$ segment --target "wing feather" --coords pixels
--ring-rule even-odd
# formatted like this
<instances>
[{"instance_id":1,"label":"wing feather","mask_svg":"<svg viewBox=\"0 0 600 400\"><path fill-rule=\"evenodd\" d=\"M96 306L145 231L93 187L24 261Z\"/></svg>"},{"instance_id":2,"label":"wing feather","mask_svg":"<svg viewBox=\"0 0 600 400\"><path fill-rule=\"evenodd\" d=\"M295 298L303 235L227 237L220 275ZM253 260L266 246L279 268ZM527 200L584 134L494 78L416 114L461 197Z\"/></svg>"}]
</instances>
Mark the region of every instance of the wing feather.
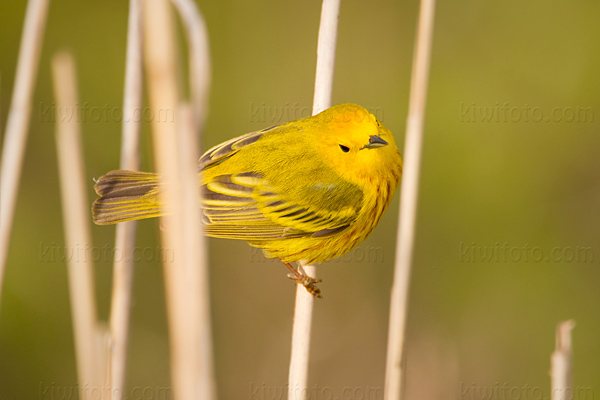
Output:
<instances>
[{"instance_id":1,"label":"wing feather","mask_svg":"<svg viewBox=\"0 0 600 400\"><path fill-rule=\"evenodd\" d=\"M242 172L232 173L226 162L245 147L263 146L262 152L276 151L282 144L276 141L277 131L272 132L266 140L258 142L266 132L274 130L276 126L235 138L210 149L199 160L200 171L205 171L206 183L201 186L203 220L206 225L206 232L209 236L234 239L242 239L256 242L305 236L310 237L323 237L337 233L347 228L355 219L362 205L362 195L357 187L331 174L323 173L315 175L315 182L309 187L293 187L293 182L299 177L282 176L278 162L286 162L274 156L273 165L264 171L270 171L274 169L275 175L265 175L254 170L254 166L236 161L236 166L244 165ZM274 178L277 184L272 186L268 178ZM298 171L303 175L314 172ZM347 198L343 197L345 193L352 193Z\"/></svg>"},{"instance_id":2,"label":"wing feather","mask_svg":"<svg viewBox=\"0 0 600 400\"><path fill-rule=\"evenodd\" d=\"M276 128L278 126L275 126L261 130L249 133L232 139L216 146L208 150L198 161L200 171L219 164L238 152L240 149L253 143L260 139L264 133Z\"/></svg>"},{"instance_id":3,"label":"wing feather","mask_svg":"<svg viewBox=\"0 0 600 400\"><path fill-rule=\"evenodd\" d=\"M337 233L347 228L354 219L355 213L347 215L329 210L314 209L309 205L300 205L286 198L284 194L277 193L260 174L245 172L241 174L221 175L213 178L214 180L202 186L204 219L207 225L207 234L214 237L242 239L254 241L271 240L302 236L322 237Z\"/></svg>"}]
</instances>

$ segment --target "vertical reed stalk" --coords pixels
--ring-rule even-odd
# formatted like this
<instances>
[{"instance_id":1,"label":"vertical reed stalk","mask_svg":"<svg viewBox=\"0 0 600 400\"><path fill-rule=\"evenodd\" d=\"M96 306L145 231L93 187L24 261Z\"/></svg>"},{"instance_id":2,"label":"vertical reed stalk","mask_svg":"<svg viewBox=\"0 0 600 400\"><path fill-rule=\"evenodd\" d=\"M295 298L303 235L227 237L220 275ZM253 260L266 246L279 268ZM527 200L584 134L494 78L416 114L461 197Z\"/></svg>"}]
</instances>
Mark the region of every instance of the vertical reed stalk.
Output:
<instances>
[{"instance_id":1,"label":"vertical reed stalk","mask_svg":"<svg viewBox=\"0 0 600 400\"><path fill-rule=\"evenodd\" d=\"M189 80L191 88L191 109L193 113L193 128L194 132L200 132L204 125L206 119L208 108L208 98L211 76L209 43L206 25L202 15L194 1L190 0L171 0L177 9L187 34L190 61L189 59Z\"/></svg>"},{"instance_id":2,"label":"vertical reed stalk","mask_svg":"<svg viewBox=\"0 0 600 400\"><path fill-rule=\"evenodd\" d=\"M340 0L324 0L323 2L320 22L317 53L317 62L313 108L313 115L317 114L331 106L335 59L338 20L340 4ZM296 399L306 392L308 380L308 367L310 348L310 342L314 297L301 285L297 285L293 327L288 389L288 399ZM311 277L316 277L316 265L304 265L304 272Z\"/></svg>"},{"instance_id":3,"label":"vertical reed stalk","mask_svg":"<svg viewBox=\"0 0 600 400\"><path fill-rule=\"evenodd\" d=\"M199 157L199 136L203 130L208 112L208 100L211 76L209 43L206 25L203 17L195 2L191 0L171 0L177 9L187 35L189 51L189 83L191 87L191 104L180 105L178 125L179 133L179 158L182 183L181 187L183 223L183 237L185 241L186 257L185 263L189 297L187 303L191 306L190 311L196 318L192 320L192 335L197 398L210 400L216 398L216 386L214 378L211 327L209 274L206 241L203 237L203 226L198 205L198 182L197 161Z\"/></svg>"},{"instance_id":4,"label":"vertical reed stalk","mask_svg":"<svg viewBox=\"0 0 600 400\"><path fill-rule=\"evenodd\" d=\"M210 309L210 294L206 241L203 237L203 233L200 210L198 206L198 182L197 161L199 157L198 148L197 132L195 128L197 121L194 111L189 104L180 105L178 116L179 142L179 153L181 176L182 215L185 216L182 229L183 245L185 250L184 271L185 277L188 284L186 302L189 308L192 346L190 350L192 353L195 373L194 378L196 385L196 398L210 400L216 398L213 365Z\"/></svg>"},{"instance_id":5,"label":"vertical reed stalk","mask_svg":"<svg viewBox=\"0 0 600 400\"><path fill-rule=\"evenodd\" d=\"M130 313L131 308L134 260L134 250L137 222L132 221L118 224L116 228L115 254L120 256L114 260L114 268L110 318L109 381L110 397L115 400L122 398L124 391L126 371ZM142 99L142 29L141 10L142 2L138 0L130 0L129 14L123 113L121 156L120 168L126 170L139 170L139 145L140 125L135 116L141 111Z\"/></svg>"},{"instance_id":6,"label":"vertical reed stalk","mask_svg":"<svg viewBox=\"0 0 600 400\"><path fill-rule=\"evenodd\" d=\"M69 258L68 265L69 289L73 323L80 395L82 399L90 398L94 390L102 387L102 364L100 334L96 314L95 294L91 256L91 247L89 223L89 203L87 199L79 127L77 118L63 119L57 117L57 145L66 248L75 250L83 256ZM77 110L76 82L74 61L68 53L60 53L53 58L52 67L57 110ZM77 115L73 113L64 113L64 115Z\"/></svg>"},{"instance_id":7,"label":"vertical reed stalk","mask_svg":"<svg viewBox=\"0 0 600 400\"><path fill-rule=\"evenodd\" d=\"M558 324L556 330L556 345L555 350L551 356L551 400L572 400L574 397L572 382L572 347L571 332L575 325L574 320L568 320Z\"/></svg>"},{"instance_id":8,"label":"vertical reed stalk","mask_svg":"<svg viewBox=\"0 0 600 400\"><path fill-rule=\"evenodd\" d=\"M32 95L39 62L39 58L46 21L49 0L29 0L27 7L17 65L15 82L6 127L6 135L2 152L1 174L0 179L1 188L0 193L0 295L2 290L2 285L7 258L16 202L28 131Z\"/></svg>"},{"instance_id":9,"label":"vertical reed stalk","mask_svg":"<svg viewBox=\"0 0 600 400\"><path fill-rule=\"evenodd\" d=\"M387 357L384 396L385 400L394 400L402 398L403 358L405 329L408 307L410 272L413 256L419 180L423 137L423 130L425 113L435 6L435 0L422 0L419 17L413 64L409 108L406 131L404 170L401 186L401 191L398 236L397 237L394 279L391 296Z\"/></svg>"},{"instance_id":10,"label":"vertical reed stalk","mask_svg":"<svg viewBox=\"0 0 600 400\"><path fill-rule=\"evenodd\" d=\"M160 200L165 214L160 220L163 227L161 238L163 247L173 251L174 258L163 262L166 289L171 355L171 374L176 398L186 400L211 399L215 396L211 355L209 300L207 274L200 228L200 216L198 208L198 187L196 143L190 143L191 138L199 127L188 111L178 112L180 96L177 86L174 47L174 37L170 4L165 0L149 0L144 3L145 62L148 81L150 103L156 115L176 116L176 120L153 120L152 125L156 164L163 183ZM208 72L203 75L196 79L208 79Z\"/></svg>"},{"instance_id":11,"label":"vertical reed stalk","mask_svg":"<svg viewBox=\"0 0 600 400\"><path fill-rule=\"evenodd\" d=\"M190 382L191 378L189 366L186 362L186 353L189 344L185 321L187 315L184 295L185 280L182 274L183 251L181 234L181 215L177 212L179 201L177 186L178 173L176 127L174 119L162 120L156 118L152 123L155 164L164 186L160 201L164 206L165 216L161 217L161 240L163 248L172 250L174 257L163 261L169 331L171 374L175 398L187 400L193 398L194 392ZM179 93L176 80L174 45L171 8L166 0L148 0L144 5L144 54L150 104L156 115L160 114L173 116L179 101Z\"/></svg>"}]
</instances>

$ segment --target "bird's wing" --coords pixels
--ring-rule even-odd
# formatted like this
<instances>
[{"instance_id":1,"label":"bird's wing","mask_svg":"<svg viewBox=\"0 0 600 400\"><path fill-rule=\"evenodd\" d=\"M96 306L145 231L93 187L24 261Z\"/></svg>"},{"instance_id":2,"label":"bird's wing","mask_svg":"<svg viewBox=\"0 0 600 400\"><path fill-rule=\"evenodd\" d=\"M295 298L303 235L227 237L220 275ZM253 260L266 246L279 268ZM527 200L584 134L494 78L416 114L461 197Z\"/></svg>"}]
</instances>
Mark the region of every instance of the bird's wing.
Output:
<instances>
[{"instance_id":1,"label":"bird's wing","mask_svg":"<svg viewBox=\"0 0 600 400\"><path fill-rule=\"evenodd\" d=\"M322 237L342 231L354 221L363 201L362 191L355 185L344 180L329 169L311 159L303 167L287 170L284 165L292 161L277 156L273 153L277 148L297 143L296 139L288 135L272 136L263 143L255 143L267 132L276 133L278 129L287 129L285 124L254 132L235 138L210 149L199 159L199 167L209 178L206 183L201 185L203 219L206 226L206 232L209 236L254 241L271 240L302 236ZM245 164L245 170L230 170L227 164L234 160L233 156L246 146L249 151L253 144L261 147L261 151L254 151L253 155L266 153L264 157L253 164ZM238 159L233 165L241 166Z\"/></svg>"},{"instance_id":2,"label":"bird's wing","mask_svg":"<svg viewBox=\"0 0 600 400\"><path fill-rule=\"evenodd\" d=\"M343 182L330 183L316 182L309 187L311 203L294 200L289 194L272 187L262 175L254 172L215 176L212 181L202 186L203 215L208 235L215 237L261 241L303 236L321 237L330 235L346 229L355 219L362 202L362 196L354 196L354 200L346 202L344 206L339 206L339 202L327 202L331 197L331 192L336 189L347 190L347 188L339 187Z\"/></svg>"},{"instance_id":3,"label":"bird's wing","mask_svg":"<svg viewBox=\"0 0 600 400\"><path fill-rule=\"evenodd\" d=\"M213 167L223 162L232 156L244 147L249 145L255 142L262 137L263 134L277 127L277 125L262 130L249 133L232 139L216 146L208 150L198 161L199 169L202 170Z\"/></svg>"}]
</instances>

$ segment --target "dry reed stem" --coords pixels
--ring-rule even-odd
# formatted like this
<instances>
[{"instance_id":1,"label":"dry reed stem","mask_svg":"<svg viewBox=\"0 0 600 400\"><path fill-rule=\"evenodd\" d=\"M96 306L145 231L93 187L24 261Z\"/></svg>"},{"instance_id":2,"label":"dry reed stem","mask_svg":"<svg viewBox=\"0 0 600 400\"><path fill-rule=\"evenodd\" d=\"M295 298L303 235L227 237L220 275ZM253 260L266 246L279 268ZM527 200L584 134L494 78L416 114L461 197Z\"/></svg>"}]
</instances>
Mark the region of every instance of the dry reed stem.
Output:
<instances>
[{"instance_id":1,"label":"dry reed stem","mask_svg":"<svg viewBox=\"0 0 600 400\"><path fill-rule=\"evenodd\" d=\"M216 398L216 389L213 366L210 303L210 289L206 241L203 236L203 230L198 203L198 182L197 161L199 157L199 150L198 138L203 129L207 115L210 83L210 56L208 34L204 19L196 4L190 0L172 0L179 13L186 31L189 49L189 82L191 86L191 105L181 105L179 114L180 148L181 193L183 203L181 209L184 216L183 236L185 240L186 258L185 262L187 281L189 285L187 304L191 306L190 313L197 317L193 319L192 334L194 360L197 373L196 380L197 397L208 400Z\"/></svg>"},{"instance_id":2,"label":"dry reed stem","mask_svg":"<svg viewBox=\"0 0 600 400\"><path fill-rule=\"evenodd\" d=\"M402 398L402 391L404 338L408 307L410 272L413 257L419 180L421 160L424 122L432 40L435 0L422 0L419 17L412 72L410 99L406 131L404 170L401 186L401 193L394 279L391 296L388 342L384 396L385 400L394 400Z\"/></svg>"},{"instance_id":3,"label":"dry reed stem","mask_svg":"<svg viewBox=\"0 0 600 400\"><path fill-rule=\"evenodd\" d=\"M331 107L335 60L338 24L340 4L340 0L324 0L323 3L319 31L317 53L317 64L315 80L315 89L314 93L312 114L315 115Z\"/></svg>"},{"instance_id":4,"label":"dry reed stem","mask_svg":"<svg viewBox=\"0 0 600 400\"><path fill-rule=\"evenodd\" d=\"M193 399L193 389L190 385L190 377L186 375L185 353L189 341L186 337L185 329L186 305L182 294L185 282L179 270L183 267L179 261L182 257L180 244L178 235L181 231L180 213L169 213L166 208L177 209L178 200L178 192L176 187L178 175L176 131L175 120L162 121L157 118L152 121L153 138L156 167L164 185L164 190L161 194L161 202L165 207L166 215L161 218L161 241L164 249L171 249L174 255L173 259L164 259L163 263L169 335L172 383L175 397L181 399ZM150 104L156 115L169 113L173 115L179 100L179 96L175 75L175 65L174 42L171 10L167 0L149 0L144 3L144 55Z\"/></svg>"},{"instance_id":5,"label":"dry reed stem","mask_svg":"<svg viewBox=\"0 0 600 400\"><path fill-rule=\"evenodd\" d=\"M130 314L131 306L134 262L134 251L137 222L131 221L116 225L115 254L120 256L114 260L114 268L110 318L109 379L110 397L116 400L122 398L124 391L126 372ZM138 0L130 0L129 14L123 113L121 156L120 168L126 170L139 170L139 145L140 125L136 118L136 113L140 112L142 104L142 58L141 39L142 31L141 10L142 2Z\"/></svg>"},{"instance_id":6,"label":"dry reed stem","mask_svg":"<svg viewBox=\"0 0 600 400\"><path fill-rule=\"evenodd\" d=\"M39 58L46 21L49 0L29 0L27 7L17 65L15 81L7 122L5 140L2 152L0 202L0 295L6 265L19 183L27 138L32 95L39 62Z\"/></svg>"},{"instance_id":7,"label":"dry reed stem","mask_svg":"<svg viewBox=\"0 0 600 400\"><path fill-rule=\"evenodd\" d=\"M207 115L208 107L208 97L210 85L210 56L208 35L206 25L202 15L194 1L190 0L171 0L177 9L187 34L189 51L189 79L191 87L191 103L193 115L193 132L200 132L204 125Z\"/></svg>"},{"instance_id":8,"label":"dry reed stem","mask_svg":"<svg viewBox=\"0 0 600 400\"><path fill-rule=\"evenodd\" d=\"M331 106L338 22L340 5L340 0L323 0L317 48L317 64L315 82L315 88L313 104L313 115L317 114ZM314 296L308 293L302 285L297 285L293 327L288 389L288 399L298 399L306 392L308 380L308 369ZM305 265L301 262L307 276L316 277L316 265Z\"/></svg>"},{"instance_id":9,"label":"dry reed stem","mask_svg":"<svg viewBox=\"0 0 600 400\"><path fill-rule=\"evenodd\" d=\"M90 398L93 388L101 388L103 383L101 378L102 364L100 336L96 314L95 292L91 259L91 247L89 223L89 205L86 192L79 127L77 118L63 119L57 117L57 145L66 248L85 252L79 257L71 257L68 261L68 274L79 384L81 399ZM52 67L57 110L77 110L77 101L75 67L72 57L66 53L59 53L52 59ZM76 115L73 113L61 113L65 115Z\"/></svg>"},{"instance_id":10,"label":"dry reed stem","mask_svg":"<svg viewBox=\"0 0 600 400\"><path fill-rule=\"evenodd\" d=\"M307 292L306 288L302 284L297 284L292 332L292 342L289 374L288 399L302 399L302 394L306 391L308 382L308 370L311 333L314 296ZM306 265L303 270L308 276L316 277L316 266L312 265Z\"/></svg>"},{"instance_id":11,"label":"dry reed stem","mask_svg":"<svg viewBox=\"0 0 600 400\"><path fill-rule=\"evenodd\" d=\"M214 398L214 383L212 379L212 366L204 363L210 363L210 326L208 296L208 284L205 279L206 267L200 265L205 257L200 251L200 222L198 206L198 181L196 160L190 165L187 160L196 156L186 153L197 149L187 149L183 153L182 148L191 144L181 144L177 134L178 130L175 121L153 120L152 124L156 164L164 189L161 193L161 202L164 206L165 215L160 219L163 227L161 236L163 247L173 251L174 258L163 262L166 290L171 352L171 372L175 397L182 400L209 399ZM156 115L167 112L177 117L182 131L190 132L188 121L175 112L179 104L179 96L176 77L173 28L170 4L165 0L149 0L144 4L145 60L148 82L150 103ZM195 179L190 178L192 169ZM187 165L182 169L182 163Z\"/></svg>"},{"instance_id":12,"label":"dry reed stem","mask_svg":"<svg viewBox=\"0 0 600 400\"><path fill-rule=\"evenodd\" d=\"M188 307L192 346L189 350L192 354L194 364L197 398L209 400L216 398L216 390L214 378L212 348L210 308L210 294L206 241L203 237L203 233L200 210L198 206L198 182L197 161L199 157L198 151L199 147L195 125L197 121L190 105L180 105L178 116L180 169L181 173L181 212L185 217L183 221L183 246L185 250L184 271L187 284L188 283L186 303Z\"/></svg>"},{"instance_id":13,"label":"dry reed stem","mask_svg":"<svg viewBox=\"0 0 600 400\"><path fill-rule=\"evenodd\" d=\"M551 356L551 400L572 400L574 396L572 384L572 349L571 332L575 325L574 320L567 320L558 324L556 330L556 345L555 350Z\"/></svg>"}]
</instances>

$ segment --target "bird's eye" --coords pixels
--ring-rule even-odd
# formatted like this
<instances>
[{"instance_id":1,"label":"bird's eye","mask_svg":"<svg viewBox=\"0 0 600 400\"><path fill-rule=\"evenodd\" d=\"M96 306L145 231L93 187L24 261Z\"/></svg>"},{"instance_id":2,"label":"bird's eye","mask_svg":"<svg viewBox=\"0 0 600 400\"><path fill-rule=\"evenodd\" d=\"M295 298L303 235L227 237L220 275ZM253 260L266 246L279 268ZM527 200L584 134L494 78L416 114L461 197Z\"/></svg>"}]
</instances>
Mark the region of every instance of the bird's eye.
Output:
<instances>
[{"instance_id":1,"label":"bird's eye","mask_svg":"<svg viewBox=\"0 0 600 400\"><path fill-rule=\"evenodd\" d=\"M349 148L346 146L340 144L339 146L342 151L346 153L347 152L349 152Z\"/></svg>"}]
</instances>

